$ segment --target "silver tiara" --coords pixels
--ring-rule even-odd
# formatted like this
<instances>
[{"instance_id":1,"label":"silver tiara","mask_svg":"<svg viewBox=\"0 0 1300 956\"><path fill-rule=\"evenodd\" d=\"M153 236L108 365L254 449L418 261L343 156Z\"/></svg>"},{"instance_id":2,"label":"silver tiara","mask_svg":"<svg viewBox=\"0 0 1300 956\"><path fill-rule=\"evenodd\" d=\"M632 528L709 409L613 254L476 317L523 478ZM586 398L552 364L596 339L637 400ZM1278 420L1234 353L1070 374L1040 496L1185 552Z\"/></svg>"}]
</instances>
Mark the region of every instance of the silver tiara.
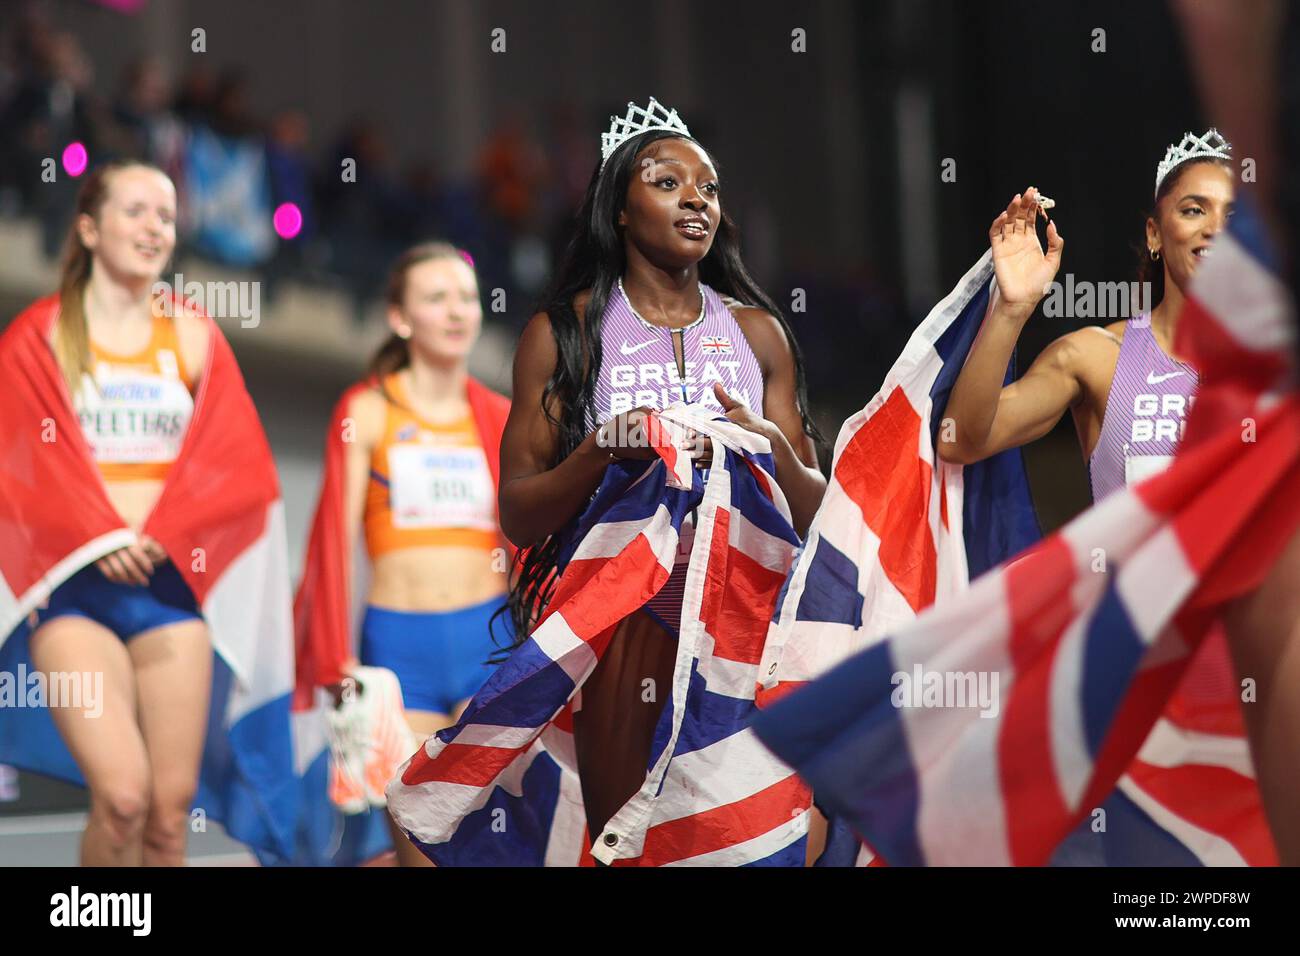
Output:
<instances>
[{"instance_id":1,"label":"silver tiara","mask_svg":"<svg viewBox=\"0 0 1300 956\"><path fill-rule=\"evenodd\" d=\"M623 142L639 134L649 130L669 130L689 136L689 131L678 115L676 110L669 110L651 96L647 108L643 109L629 101L626 115L622 118L611 115L611 124L608 132L602 133L602 171L609 158Z\"/></svg>"},{"instance_id":2,"label":"silver tiara","mask_svg":"<svg viewBox=\"0 0 1300 956\"><path fill-rule=\"evenodd\" d=\"M1190 132L1185 133L1180 143L1169 146L1164 159L1158 164L1155 182L1155 195L1158 196L1161 184L1169 172L1182 163L1192 159L1211 158L1230 160L1232 147L1215 128L1211 128L1202 136L1198 137Z\"/></svg>"}]
</instances>

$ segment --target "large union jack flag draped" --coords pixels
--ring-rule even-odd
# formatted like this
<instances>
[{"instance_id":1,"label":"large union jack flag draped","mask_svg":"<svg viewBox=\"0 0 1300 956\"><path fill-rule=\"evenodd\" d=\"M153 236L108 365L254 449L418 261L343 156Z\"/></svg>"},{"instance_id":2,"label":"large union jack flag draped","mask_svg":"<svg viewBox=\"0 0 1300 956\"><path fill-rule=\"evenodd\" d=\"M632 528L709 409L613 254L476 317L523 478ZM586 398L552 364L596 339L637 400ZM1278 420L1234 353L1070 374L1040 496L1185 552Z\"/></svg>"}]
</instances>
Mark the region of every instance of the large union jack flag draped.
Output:
<instances>
[{"instance_id":1,"label":"large union jack flag draped","mask_svg":"<svg viewBox=\"0 0 1300 956\"><path fill-rule=\"evenodd\" d=\"M545 614L528 639L497 669L455 726L436 734L410 759L387 789L391 814L425 853L440 865L581 865L597 860L612 865L803 865L810 799L806 786L759 742L749 727L768 622L798 542L783 495L774 479L769 442L698 406L678 404L659 412L650 431L657 459L614 463L576 527L567 561ZM608 647L617 626L662 588L672 569L683 521L692 510L695 517L673 681L656 730L643 786L592 840L588 835L573 739L573 718L583 685ZM690 428L713 439L715 465L703 474L680 449Z\"/></svg>"}]
</instances>

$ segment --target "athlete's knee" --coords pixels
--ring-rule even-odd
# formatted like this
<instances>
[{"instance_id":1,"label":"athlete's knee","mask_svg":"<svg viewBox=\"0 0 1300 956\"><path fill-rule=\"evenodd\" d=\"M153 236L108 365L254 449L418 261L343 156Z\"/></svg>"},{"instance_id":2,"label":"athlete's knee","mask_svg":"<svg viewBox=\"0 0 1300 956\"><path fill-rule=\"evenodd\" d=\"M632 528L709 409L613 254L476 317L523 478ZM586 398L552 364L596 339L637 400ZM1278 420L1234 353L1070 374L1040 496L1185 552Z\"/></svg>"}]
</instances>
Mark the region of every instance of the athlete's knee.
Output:
<instances>
[{"instance_id":1,"label":"athlete's knee","mask_svg":"<svg viewBox=\"0 0 1300 956\"><path fill-rule=\"evenodd\" d=\"M165 853L183 852L187 835L187 827L196 789L196 782L192 780L173 779L155 782L154 788L145 825L144 838L145 845L153 851Z\"/></svg>"},{"instance_id":2,"label":"athlete's knee","mask_svg":"<svg viewBox=\"0 0 1300 956\"><path fill-rule=\"evenodd\" d=\"M112 845L118 848L129 846L141 839L150 810L150 794L147 779L142 778L135 780L120 780L101 787L92 792L91 815L94 822L98 823Z\"/></svg>"}]
</instances>

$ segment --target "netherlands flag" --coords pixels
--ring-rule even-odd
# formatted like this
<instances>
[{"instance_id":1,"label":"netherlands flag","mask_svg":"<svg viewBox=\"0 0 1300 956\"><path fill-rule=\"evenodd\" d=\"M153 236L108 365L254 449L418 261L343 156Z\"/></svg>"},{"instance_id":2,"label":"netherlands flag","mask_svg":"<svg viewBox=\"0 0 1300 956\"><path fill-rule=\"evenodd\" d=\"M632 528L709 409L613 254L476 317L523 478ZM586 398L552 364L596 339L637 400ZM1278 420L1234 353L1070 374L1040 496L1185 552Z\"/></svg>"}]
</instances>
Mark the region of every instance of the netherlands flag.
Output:
<instances>
[{"instance_id":1,"label":"netherlands flag","mask_svg":"<svg viewBox=\"0 0 1300 956\"><path fill-rule=\"evenodd\" d=\"M320 713L290 719L294 655L283 503L270 450L230 347L214 322L210 322L210 346L188 431L156 504L142 529L162 545L195 596L208 625L214 651L210 710L201 775L193 806L256 852L263 863L286 862L299 856L301 779L314 768L323 773L324 725ZM137 539L112 507L85 441L48 339L59 301L53 296L39 301L16 318L0 339L0 431L5 437L0 463L0 672L32 674L27 616L76 571ZM4 708L0 710L0 762L83 785L84 781L45 708Z\"/></svg>"},{"instance_id":2,"label":"netherlands flag","mask_svg":"<svg viewBox=\"0 0 1300 956\"><path fill-rule=\"evenodd\" d=\"M439 865L590 865L593 858L610 865L803 865L810 794L790 769L764 748L749 728L768 622L797 545L784 496L776 484L768 441L697 406L678 404L659 412L650 431L658 459L613 463L571 538L568 558L545 615L529 637L491 676L457 725L430 737L387 788L390 812L412 839ZM692 510L695 516L673 681L655 732L644 784L593 839L588 836L574 747L573 720L583 684L604 654L620 621L639 610L669 580L683 522ZM712 439L716 464L703 474L680 449L689 428Z\"/></svg>"},{"instance_id":3,"label":"netherlands flag","mask_svg":"<svg viewBox=\"0 0 1300 956\"><path fill-rule=\"evenodd\" d=\"M1178 350L1202 369L1201 387L1183 444L1170 470L1106 498L1055 535L975 582L963 596L939 602L912 622L898 622L865 636L865 648L757 718L758 735L812 784L820 804L844 818L884 860L897 864L1043 864L1062 846L1092 840L1089 862L1266 863L1275 861L1239 723L1210 732L1187 720L1189 693L1177 689L1197 651L1212 652L1222 604L1257 585L1300 520L1300 407L1289 362L1292 332L1285 289L1262 261L1246 215L1238 213L1233 236L1220 236L1180 325ZM837 606L852 601L853 578L841 575ZM795 680L816 676L803 655L796 659ZM935 695L900 693L919 678ZM964 685L977 699L960 702L952 690Z\"/></svg>"}]
</instances>

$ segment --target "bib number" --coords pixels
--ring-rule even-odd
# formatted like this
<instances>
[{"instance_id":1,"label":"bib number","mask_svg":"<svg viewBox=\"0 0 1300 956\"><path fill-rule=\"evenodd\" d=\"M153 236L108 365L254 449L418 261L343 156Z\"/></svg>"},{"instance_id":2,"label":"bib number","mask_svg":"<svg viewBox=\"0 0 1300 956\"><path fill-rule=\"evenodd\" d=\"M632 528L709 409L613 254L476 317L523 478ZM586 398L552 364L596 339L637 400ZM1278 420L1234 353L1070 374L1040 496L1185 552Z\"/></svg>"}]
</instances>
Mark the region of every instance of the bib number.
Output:
<instances>
[{"instance_id":1,"label":"bib number","mask_svg":"<svg viewBox=\"0 0 1300 956\"><path fill-rule=\"evenodd\" d=\"M494 527L490 480L485 455L481 448L452 448L414 444L392 445L388 451L391 508L393 525L398 528L463 527L490 530Z\"/></svg>"},{"instance_id":2,"label":"bib number","mask_svg":"<svg viewBox=\"0 0 1300 956\"><path fill-rule=\"evenodd\" d=\"M1125 484L1131 486L1139 483L1150 477L1166 470L1173 460L1173 456L1151 455L1125 457Z\"/></svg>"}]
</instances>

